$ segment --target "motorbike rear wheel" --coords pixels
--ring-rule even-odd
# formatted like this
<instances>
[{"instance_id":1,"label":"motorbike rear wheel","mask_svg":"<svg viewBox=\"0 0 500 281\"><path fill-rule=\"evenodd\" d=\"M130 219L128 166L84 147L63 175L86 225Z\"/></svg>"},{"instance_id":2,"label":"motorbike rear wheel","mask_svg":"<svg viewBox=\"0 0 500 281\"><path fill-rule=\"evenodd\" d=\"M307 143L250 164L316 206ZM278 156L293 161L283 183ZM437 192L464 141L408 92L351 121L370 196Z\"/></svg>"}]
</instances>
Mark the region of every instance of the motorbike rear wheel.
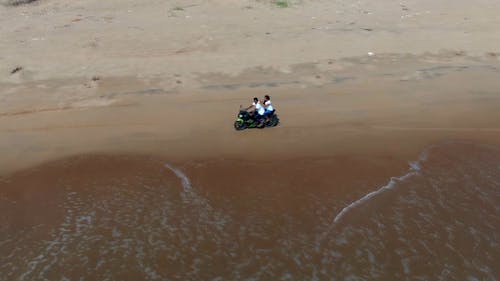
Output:
<instances>
[{"instance_id":1,"label":"motorbike rear wheel","mask_svg":"<svg viewBox=\"0 0 500 281\"><path fill-rule=\"evenodd\" d=\"M270 120L269 122L269 126L272 126L273 127L278 125L279 121L279 119L277 115L273 115Z\"/></svg>"}]
</instances>

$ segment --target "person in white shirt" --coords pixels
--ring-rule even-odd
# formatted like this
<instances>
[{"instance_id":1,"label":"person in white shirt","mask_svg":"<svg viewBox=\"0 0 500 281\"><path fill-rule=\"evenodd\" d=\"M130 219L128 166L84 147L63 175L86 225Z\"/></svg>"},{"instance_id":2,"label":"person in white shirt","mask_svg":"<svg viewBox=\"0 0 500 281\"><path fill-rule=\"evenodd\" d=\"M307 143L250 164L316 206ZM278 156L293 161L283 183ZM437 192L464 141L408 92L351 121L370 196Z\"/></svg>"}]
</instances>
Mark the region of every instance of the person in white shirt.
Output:
<instances>
[{"instance_id":1,"label":"person in white shirt","mask_svg":"<svg viewBox=\"0 0 500 281\"><path fill-rule=\"evenodd\" d=\"M254 117L258 117L255 119L259 119L263 117L265 113L265 109L260 102L257 97L254 97L252 105L250 106L246 109L252 116L256 114L254 113L257 112L257 116Z\"/></svg>"},{"instance_id":2,"label":"person in white shirt","mask_svg":"<svg viewBox=\"0 0 500 281\"><path fill-rule=\"evenodd\" d=\"M255 106L256 112L257 110L257 115L258 119L263 118L265 113L265 109L259 101L257 99L257 102Z\"/></svg>"},{"instance_id":3,"label":"person in white shirt","mask_svg":"<svg viewBox=\"0 0 500 281\"><path fill-rule=\"evenodd\" d=\"M266 117L266 122L270 121L269 120L269 116L273 114L274 113L274 109L269 95L265 95L263 102L264 106L263 107L265 108L264 117Z\"/></svg>"}]
</instances>

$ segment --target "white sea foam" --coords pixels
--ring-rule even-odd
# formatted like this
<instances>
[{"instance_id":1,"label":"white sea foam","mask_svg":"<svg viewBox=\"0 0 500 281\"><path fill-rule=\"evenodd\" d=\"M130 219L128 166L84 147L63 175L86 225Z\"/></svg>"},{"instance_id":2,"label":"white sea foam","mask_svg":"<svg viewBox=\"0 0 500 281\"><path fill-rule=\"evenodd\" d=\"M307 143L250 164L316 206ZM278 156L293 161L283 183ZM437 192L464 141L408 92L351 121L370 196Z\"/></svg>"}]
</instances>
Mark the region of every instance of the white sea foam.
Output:
<instances>
[{"instance_id":1,"label":"white sea foam","mask_svg":"<svg viewBox=\"0 0 500 281\"><path fill-rule=\"evenodd\" d=\"M191 183L189 179L183 172L178 169L174 167L169 164L165 164L164 166L173 172L174 172L177 177L181 179L181 181L184 191L187 191L192 189Z\"/></svg>"},{"instance_id":2,"label":"white sea foam","mask_svg":"<svg viewBox=\"0 0 500 281\"><path fill-rule=\"evenodd\" d=\"M29 262L27 270L20 276L19 280L28 280L32 279L32 275L38 272L38 278L42 280L46 279L45 275L54 265L58 263L60 255L65 253L68 244L82 237L83 232L92 227L92 223L95 219L95 212L94 212L77 217L76 218L72 209L80 204L79 200L75 192L70 192L67 196L64 208L67 209L67 213L53 240L47 242L43 250L33 259ZM71 232L71 227L75 228L76 232Z\"/></svg>"},{"instance_id":3,"label":"white sea foam","mask_svg":"<svg viewBox=\"0 0 500 281\"><path fill-rule=\"evenodd\" d=\"M335 217L333 221L333 226L339 223L342 218L350 211L355 208L363 204L381 193L394 188L398 182L404 181L413 176L418 174L421 169L422 162L426 161L428 153L429 148L423 151L419 157L419 160L410 162L409 163L410 168L407 173L401 176L397 177L392 177L387 184L383 186L378 189L367 194L361 198L351 203L347 206L342 209Z\"/></svg>"},{"instance_id":4,"label":"white sea foam","mask_svg":"<svg viewBox=\"0 0 500 281\"><path fill-rule=\"evenodd\" d=\"M181 194L184 204L192 205L191 211L197 215L192 216L192 218L199 221L194 222L190 219L182 220L182 224L181 228L185 229L184 233L189 233L193 226L193 224L203 232L209 227L213 231L211 239L219 246L228 238L224 238L227 234L224 230L225 225L229 223L230 221L229 217L212 207L212 206L207 198L201 194L196 189L192 188L191 182L187 175L180 170L167 163L163 165L168 169L175 173L175 174L181 181L183 188L183 193ZM196 264L193 264L195 270L198 270ZM196 248L200 242L197 242L194 248Z\"/></svg>"}]
</instances>

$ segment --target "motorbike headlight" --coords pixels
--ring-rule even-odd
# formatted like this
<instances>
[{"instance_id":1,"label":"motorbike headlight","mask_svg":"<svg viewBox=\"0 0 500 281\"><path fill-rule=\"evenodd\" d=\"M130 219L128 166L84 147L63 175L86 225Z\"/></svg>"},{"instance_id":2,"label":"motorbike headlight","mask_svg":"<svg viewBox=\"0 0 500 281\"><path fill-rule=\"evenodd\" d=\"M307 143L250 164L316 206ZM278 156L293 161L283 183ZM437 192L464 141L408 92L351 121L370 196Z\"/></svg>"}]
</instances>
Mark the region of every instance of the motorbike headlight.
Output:
<instances>
[{"instance_id":1,"label":"motorbike headlight","mask_svg":"<svg viewBox=\"0 0 500 281\"><path fill-rule=\"evenodd\" d=\"M239 115L240 119L242 116L240 113Z\"/></svg>"}]
</instances>

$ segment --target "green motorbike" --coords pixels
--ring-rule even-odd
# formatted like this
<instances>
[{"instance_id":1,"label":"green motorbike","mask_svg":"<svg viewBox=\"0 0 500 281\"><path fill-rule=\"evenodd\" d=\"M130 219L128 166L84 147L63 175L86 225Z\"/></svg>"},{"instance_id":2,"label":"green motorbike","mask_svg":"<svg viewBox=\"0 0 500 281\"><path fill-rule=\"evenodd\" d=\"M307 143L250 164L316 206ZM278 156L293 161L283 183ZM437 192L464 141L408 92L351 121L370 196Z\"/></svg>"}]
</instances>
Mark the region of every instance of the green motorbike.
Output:
<instances>
[{"instance_id":1,"label":"green motorbike","mask_svg":"<svg viewBox=\"0 0 500 281\"><path fill-rule=\"evenodd\" d=\"M249 128L256 128L273 127L277 126L280 122L278 116L274 110L270 116L269 114L269 119L266 123L266 118L262 117L252 116L245 110L240 110L238 114L236 120L234 123L234 128L237 130L243 130Z\"/></svg>"}]
</instances>

